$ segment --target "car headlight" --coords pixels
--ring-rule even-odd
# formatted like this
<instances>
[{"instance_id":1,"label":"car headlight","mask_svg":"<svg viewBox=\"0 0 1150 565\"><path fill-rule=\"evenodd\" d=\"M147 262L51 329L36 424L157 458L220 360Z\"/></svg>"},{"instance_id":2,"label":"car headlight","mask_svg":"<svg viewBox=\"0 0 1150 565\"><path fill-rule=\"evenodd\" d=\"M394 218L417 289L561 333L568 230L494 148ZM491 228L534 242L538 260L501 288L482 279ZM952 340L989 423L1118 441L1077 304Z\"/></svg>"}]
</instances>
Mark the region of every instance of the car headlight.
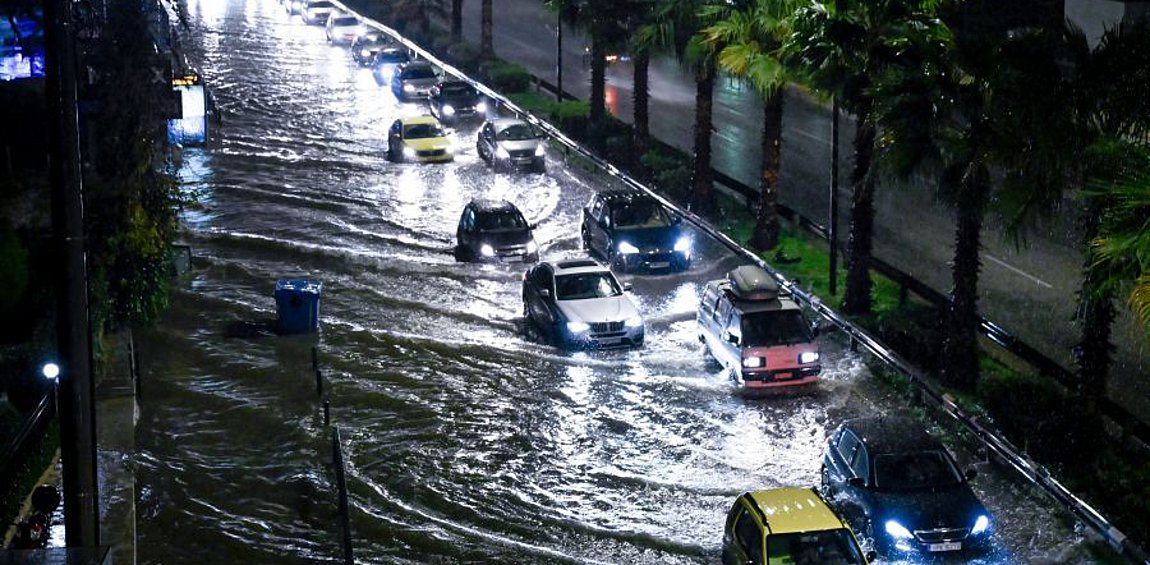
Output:
<instances>
[{"instance_id":1,"label":"car headlight","mask_svg":"<svg viewBox=\"0 0 1150 565\"><path fill-rule=\"evenodd\" d=\"M369 57L371 53L370 50L366 49L362 49L360 52L361 58L365 58Z\"/></svg>"},{"instance_id":2,"label":"car headlight","mask_svg":"<svg viewBox=\"0 0 1150 565\"><path fill-rule=\"evenodd\" d=\"M510 159L510 154L505 148L501 146L497 146L496 150L496 154L498 158L503 159Z\"/></svg>"},{"instance_id":3,"label":"car headlight","mask_svg":"<svg viewBox=\"0 0 1150 565\"><path fill-rule=\"evenodd\" d=\"M475 104L475 111L479 113L486 113L487 109L486 103L481 101Z\"/></svg>"},{"instance_id":4,"label":"car headlight","mask_svg":"<svg viewBox=\"0 0 1150 565\"><path fill-rule=\"evenodd\" d=\"M544 156L546 148L545 144L541 143L536 146L536 148L534 152L535 156L540 157Z\"/></svg>"},{"instance_id":5,"label":"car headlight","mask_svg":"<svg viewBox=\"0 0 1150 565\"><path fill-rule=\"evenodd\" d=\"M409 83L403 85L403 91L406 92L415 92L415 86Z\"/></svg>"},{"instance_id":6,"label":"car headlight","mask_svg":"<svg viewBox=\"0 0 1150 565\"><path fill-rule=\"evenodd\" d=\"M482 244L480 248L480 254L486 257L492 257L495 255L495 251L491 245L487 244Z\"/></svg>"},{"instance_id":7,"label":"car headlight","mask_svg":"<svg viewBox=\"0 0 1150 565\"><path fill-rule=\"evenodd\" d=\"M442 107L442 111L444 115L450 116L455 114L455 108L449 104L444 104Z\"/></svg>"},{"instance_id":8,"label":"car headlight","mask_svg":"<svg viewBox=\"0 0 1150 565\"><path fill-rule=\"evenodd\" d=\"M674 245L674 250L678 252L687 253L691 250L691 242L688 238L684 237L678 240Z\"/></svg>"},{"instance_id":9,"label":"car headlight","mask_svg":"<svg viewBox=\"0 0 1150 565\"><path fill-rule=\"evenodd\" d=\"M531 254L535 253L538 249L538 245L536 241L532 240L527 243L526 249L526 253Z\"/></svg>"},{"instance_id":10,"label":"car headlight","mask_svg":"<svg viewBox=\"0 0 1150 565\"><path fill-rule=\"evenodd\" d=\"M798 359L799 363L804 364L813 363L817 361L820 357L819 353L815 352L804 352L799 355Z\"/></svg>"},{"instance_id":11,"label":"car headlight","mask_svg":"<svg viewBox=\"0 0 1150 565\"><path fill-rule=\"evenodd\" d=\"M989 519L986 515L980 515L976 520L974 525L971 530L971 535L976 535L980 534L988 530L990 524Z\"/></svg>"},{"instance_id":12,"label":"car headlight","mask_svg":"<svg viewBox=\"0 0 1150 565\"><path fill-rule=\"evenodd\" d=\"M643 320L641 316L637 315L627 319L625 322L625 326L629 328L639 328L643 326Z\"/></svg>"},{"instance_id":13,"label":"car headlight","mask_svg":"<svg viewBox=\"0 0 1150 565\"><path fill-rule=\"evenodd\" d=\"M758 368L763 366L765 359L762 357L745 357L742 362L743 367L748 368Z\"/></svg>"},{"instance_id":14,"label":"car headlight","mask_svg":"<svg viewBox=\"0 0 1150 565\"><path fill-rule=\"evenodd\" d=\"M639 249L634 245L624 241L619 243L617 248L620 254L631 254L638 253Z\"/></svg>"},{"instance_id":15,"label":"car headlight","mask_svg":"<svg viewBox=\"0 0 1150 565\"><path fill-rule=\"evenodd\" d=\"M402 153L405 158L412 158L416 157L417 153L413 148L409 147L403 147Z\"/></svg>"},{"instance_id":16,"label":"car headlight","mask_svg":"<svg viewBox=\"0 0 1150 565\"><path fill-rule=\"evenodd\" d=\"M586 332L590 329L590 325L588 323L576 321L573 321L566 324L568 331L573 334L578 334Z\"/></svg>"},{"instance_id":17,"label":"car headlight","mask_svg":"<svg viewBox=\"0 0 1150 565\"><path fill-rule=\"evenodd\" d=\"M913 539L913 536L909 530L898 522L894 520L888 520L885 524L885 532L895 539Z\"/></svg>"}]
</instances>

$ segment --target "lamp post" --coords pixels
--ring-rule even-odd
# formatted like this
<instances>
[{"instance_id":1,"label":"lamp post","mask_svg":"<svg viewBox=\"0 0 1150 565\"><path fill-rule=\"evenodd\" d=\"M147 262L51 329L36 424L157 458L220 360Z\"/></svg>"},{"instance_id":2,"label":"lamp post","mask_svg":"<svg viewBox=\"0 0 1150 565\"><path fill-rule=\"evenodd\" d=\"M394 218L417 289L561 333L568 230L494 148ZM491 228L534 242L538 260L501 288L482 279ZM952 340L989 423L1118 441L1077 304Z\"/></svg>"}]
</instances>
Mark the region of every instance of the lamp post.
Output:
<instances>
[{"instance_id":1,"label":"lamp post","mask_svg":"<svg viewBox=\"0 0 1150 565\"><path fill-rule=\"evenodd\" d=\"M563 10L562 3L557 11L557 22L556 34L557 38L556 47L556 68L557 76L556 85L557 93L556 91L557 100L561 102L563 99L563 75L562 52L562 20Z\"/></svg>"},{"instance_id":2,"label":"lamp post","mask_svg":"<svg viewBox=\"0 0 1150 565\"><path fill-rule=\"evenodd\" d=\"M828 238L829 242L829 282L828 289L831 296L837 295L837 226L838 204L837 192L838 186L838 171L839 155L838 138L839 110L837 96L832 101L831 144L831 176L829 196L830 202Z\"/></svg>"}]
</instances>

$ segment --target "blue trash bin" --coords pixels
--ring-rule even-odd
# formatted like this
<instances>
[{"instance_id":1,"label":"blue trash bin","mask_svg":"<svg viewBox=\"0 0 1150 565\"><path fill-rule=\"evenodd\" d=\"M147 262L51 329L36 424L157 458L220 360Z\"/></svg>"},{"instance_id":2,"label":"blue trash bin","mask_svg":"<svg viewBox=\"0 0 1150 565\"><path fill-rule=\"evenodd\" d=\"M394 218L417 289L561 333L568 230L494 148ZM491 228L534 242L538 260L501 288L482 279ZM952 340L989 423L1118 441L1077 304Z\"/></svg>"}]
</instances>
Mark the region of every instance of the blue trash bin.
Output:
<instances>
[{"instance_id":1,"label":"blue trash bin","mask_svg":"<svg viewBox=\"0 0 1150 565\"><path fill-rule=\"evenodd\" d=\"M319 305L322 288L322 282L309 280L277 280L274 296L277 304L278 324L278 331L285 334L314 332L318 330L319 314Z\"/></svg>"}]
</instances>

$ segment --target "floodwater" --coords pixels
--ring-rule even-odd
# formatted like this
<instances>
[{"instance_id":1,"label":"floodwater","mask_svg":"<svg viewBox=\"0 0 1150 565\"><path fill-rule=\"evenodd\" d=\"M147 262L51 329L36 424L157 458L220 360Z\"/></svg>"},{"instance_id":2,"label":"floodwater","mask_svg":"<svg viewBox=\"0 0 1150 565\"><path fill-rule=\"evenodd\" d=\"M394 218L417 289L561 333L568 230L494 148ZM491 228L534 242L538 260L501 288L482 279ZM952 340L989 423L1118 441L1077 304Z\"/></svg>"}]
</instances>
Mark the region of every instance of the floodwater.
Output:
<instances>
[{"instance_id":1,"label":"floodwater","mask_svg":"<svg viewBox=\"0 0 1150 565\"><path fill-rule=\"evenodd\" d=\"M647 320L646 345L637 351L563 352L540 342L522 320L521 266L457 264L450 253L459 211L473 197L507 198L540 226L536 233L544 259L578 255L580 210L593 191L614 185L610 179L551 151L546 175L495 174L474 154L475 125L459 127L456 162L442 165L396 164L385 161L386 129L398 115L421 113L421 105L399 103L340 47L327 45L322 29L289 17L275 0L189 0L184 45L223 110L218 144L185 153L180 178L201 204L184 215L193 268L175 291L171 310L157 328L138 336L144 382L137 436L138 558L144 563L306 563L342 561L330 428L324 427L322 401L326 398L346 456L353 546L357 563L495 562L534 563L698 563L719 561L724 514L736 496L745 490L817 483L821 455L830 430L846 417L904 411L902 400L884 393L871 377L864 359L833 334L819 338L825 367L822 384L810 394L767 399L742 397L721 373L704 361L693 312L701 286L739 263L729 251L697 233L691 270L677 275L623 275ZM1084 537L1043 498L985 463L974 485L994 515L997 546L982 562L1072 561ZM321 330L317 336L276 336L273 287L281 277L322 280ZM321 398L312 364L313 345L324 380Z\"/></svg>"}]
</instances>

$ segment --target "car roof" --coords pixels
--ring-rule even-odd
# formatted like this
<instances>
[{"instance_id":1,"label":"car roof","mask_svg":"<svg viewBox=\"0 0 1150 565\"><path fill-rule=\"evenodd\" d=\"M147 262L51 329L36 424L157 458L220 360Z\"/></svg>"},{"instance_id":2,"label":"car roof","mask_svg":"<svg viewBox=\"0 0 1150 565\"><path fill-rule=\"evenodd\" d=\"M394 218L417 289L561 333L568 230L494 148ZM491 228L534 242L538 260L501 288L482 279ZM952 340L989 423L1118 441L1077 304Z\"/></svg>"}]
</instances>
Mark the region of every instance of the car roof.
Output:
<instances>
[{"instance_id":1,"label":"car roof","mask_svg":"<svg viewBox=\"0 0 1150 565\"><path fill-rule=\"evenodd\" d=\"M422 124L429 124L440 125L440 122L434 116L428 115L421 115L419 116L408 116L399 118L399 120L403 126Z\"/></svg>"},{"instance_id":2,"label":"car roof","mask_svg":"<svg viewBox=\"0 0 1150 565\"><path fill-rule=\"evenodd\" d=\"M871 455L912 451L945 449L938 439L928 434L919 422L909 417L889 415L891 416L863 417L845 421L842 426L853 431L867 446Z\"/></svg>"},{"instance_id":3,"label":"car roof","mask_svg":"<svg viewBox=\"0 0 1150 565\"><path fill-rule=\"evenodd\" d=\"M526 125L530 126L531 124L521 119L507 117L509 118L501 118L490 120L491 125L498 131L502 130L515 125Z\"/></svg>"},{"instance_id":4,"label":"car roof","mask_svg":"<svg viewBox=\"0 0 1150 565\"><path fill-rule=\"evenodd\" d=\"M749 492L748 497L757 507L771 534L780 534L827 530L843 528L844 523L812 488L782 487Z\"/></svg>"},{"instance_id":5,"label":"car roof","mask_svg":"<svg viewBox=\"0 0 1150 565\"><path fill-rule=\"evenodd\" d=\"M401 71L404 69L415 67L425 67L434 68L432 64L428 61L424 60L415 60L402 63L397 66L397 72Z\"/></svg>"},{"instance_id":6,"label":"car roof","mask_svg":"<svg viewBox=\"0 0 1150 565\"><path fill-rule=\"evenodd\" d=\"M338 23L350 20L356 23L359 23L359 18L353 15L349 14L341 14L341 15L331 19L333 23Z\"/></svg>"},{"instance_id":7,"label":"car roof","mask_svg":"<svg viewBox=\"0 0 1150 565\"><path fill-rule=\"evenodd\" d=\"M597 193L598 198L610 204L623 203L651 203L660 204L656 199L647 194L630 190L622 189L612 189L603 191Z\"/></svg>"},{"instance_id":8,"label":"car roof","mask_svg":"<svg viewBox=\"0 0 1150 565\"><path fill-rule=\"evenodd\" d=\"M463 80L455 79L447 79L439 82L437 86L444 87L444 86L457 87L472 87L471 83Z\"/></svg>"},{"instance_id":9,"label":"car roof","mask_svg":"<svg viewBox=\"0 0 1150 565\"><path fill-rule=\"evenodd\" d=\"M787 295L780 295L774 299L754 300L748 300L741 298L732 288L732 284L729 279L713 280L710 284L715 285L720 293L724 294L727 298L738 311L745 313L780 311L801 310L800 306Z\"/></svg>"},{"instance_id":10,"label":"car roof","mask_svg":"<svg viewBox=\"0 0 1150 565\"><path fill-rule=\"evenodd\" d=\"M475 198L470 203L478 212L517 211L517 207L509 201L502 199L491 199Z\"/></svg>"},{"instance_id":11,"label":"car roof","mask_svg":"<svg viewBox=\"0 0 1150 565\"><path fill-rule=\"evenodd\" d=\"M327 0L312 0L307 3L307 7L330 7L334 8L335 6L331 1Z\"/></svg>"},{"instance_id":12,"label":"car roof","mask_svg":"<svg viewBox=\"0 0 1150 565\"><path fill-rule=\"evenodd\" d=\"M574 259L568 259L551 262L551 260L545 263L550 265L556 275L561 275L609 271L608 268L593 259L587 258L578 258Z\"/></svg>"}]
</instances>

